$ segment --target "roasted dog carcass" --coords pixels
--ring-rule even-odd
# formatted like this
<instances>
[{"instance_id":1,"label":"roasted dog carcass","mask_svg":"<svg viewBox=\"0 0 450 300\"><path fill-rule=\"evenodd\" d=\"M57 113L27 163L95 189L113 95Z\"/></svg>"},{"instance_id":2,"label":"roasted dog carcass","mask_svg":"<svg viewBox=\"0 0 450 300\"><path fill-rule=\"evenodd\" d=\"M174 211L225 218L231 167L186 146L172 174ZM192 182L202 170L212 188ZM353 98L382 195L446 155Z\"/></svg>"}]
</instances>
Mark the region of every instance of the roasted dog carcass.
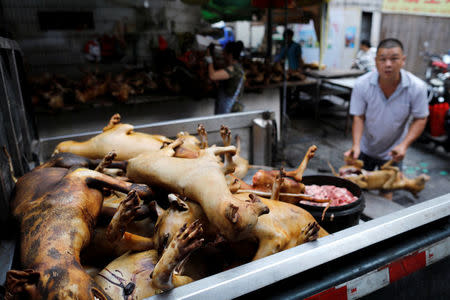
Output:
<instances>
[{"instance_id":1,"label":"roasted dog carcass","mask_svg":"<svg viewBox=\"0 0 450 300\"><path fill-rule=\"evenodd\" d=\"M74 169L55 168L49 167L36 169L26 174L18 180L12 204L12 213L14 217L20 223L20 260L23 271L11 270L7 273L6 290L6 299L13 299L17 298L44 299L108 299L108 297L82 268L80 264L80 251L88 244L91 239L96 220L102 206L103 196L101 190L106 187L124 192L135 190L142 197L150 196L151 191L147 186L134 184L118 180L95 171L82 168Z\"/></svg>"},{"instance_id":2,"label":"roasted dog carcass","mask_svg":"<svg viewBox=\"0 0 450 300\"><path fill-rule=\"evenodd\" d=\"M238 199L232 195L228 187L224 174L230 170L226 162L222 167L217 160L216 155L233 153L237 152L235 146L221 147L214 146L199 151L199 157L194 159L186 159L174 157L174 148L183 142L178 140L158 151L144 153L128 161L126 176L135 182L140 182L161 187L168 191L184 196L200 204L210 223L214 224L222 235L231 240L235 240L247 235L256 224L260 215L268 212L267 206L257 199L251 198L244 200Z\"/></svg>"},{"instance_id":3,"label":"roasted dog carcass","mask_svg":"<svg viewBox=\"0 0 450 300\"><path fill-rule=\"evenodd\" d=\"M104 128L102 133L84 142L68 141L61 142L55 149L55 153L64 152L69 152L93 159L103 158L109 151L114 151L117 155L117 160L126 160L135 157L141 153L149 151L154 151L160 149L164 143L169 143L173 141L161 135L151 135L133 131L134 127L129 124L124 124L120 123L121 119L119 114L115 114L111 119L109 124Z\"/></svg>"},{"instance_id":4,"label":"roasted dog carcass","mask_svg":"<svg viewBox=\"0 0 450 300\"><path fill-rule=\"evenodd\" d=\"M339 169L339 174L335 172L334 168L330 165L332 171L335 176L341 177L353 182L363 189L371 189L394 190L403 189L409 191L416 197L419 192L424 189L426 183L430 178L427 174L422 174L412 179L407 178L398 168L391 165L395 162L391 160L387 162L378 170L372 171L367 171L363 169L364 163L360 160L355 160L350 157L344 157L346 165Z\"/></svg>"},{"instance_id":5,"label":"roasted dog carcass","mask_svg":"<svg viewBox=\"0 0 450 300\"><path fill-rule=\"evenodd\" d=\"M258 242L257 252L251 256L255 260L288 249L309 241L328 235L326 231L318 225L316 221L308 212L301 208L291 204L275 200L271 200L261 197L260 200L269 208L270 212L259 217L257 223L250 231L246 240ZM199 219L205 229L205 235L211 239L214 239L214 232L218 231L214 224L209 223L201 207L197 204L188 200L183 200L173 194L169 196L176 205L173 205L159 217L157 226L158 230L156 235L161 239L160 244L162 244L164 239L172 239L180 225L185 223L189 224ZM233 195L243 201L257 196L246 193L239 193Z\"/></svg>"},{"instance_id":6,"label":"roasted dog carcass","mask_svg":"<svg viewBox=\"0 0 450 300\"><path fill-rule=\"evenodd\" d=\"M321 201L321 199L313 199L304 194L305 188L304 184L301 183L304 172L310 159L313 158L317 148L314 144L308 150L304 158L296 170L283 173L283 176L287 176L281 184L280 197L279 196L280 201L287 202L293 204L298 204L299 200L310 200ZM253 177L251 185L239 180L239 188L242 190L267 193L271 193L277 177L281 172L277 170L266 171L268 170L258 170Z\"/></svg>"},{"instance_id":7,"label":"roasted dog carcass","mask_svg":"<svg viewBox=\"0 0 450 300\"><path fill-rule=\"evenodd\" d=\"M185 158L197 158L198 156L198 152L201 148L201 143L196 137L191 135L187 132L180 132L177 134L177 138L181 140L183 143L182 142L182 147L176 147L175 150L175 155L176 157Z\"/></svg>"},{"instance_id":8,"label":"roasted dog carcass","mask_svg":"<svg viewBox=\"0 0 450 300\"><path fill-rule=\"evenodd\" d=\"M234 170L230 170L235 177L241 178L245 177L249 169L249 165L248 161L240 156L240 139L238 135L236 138L236 154L227 153L225 156L225 164L229 166L229 168L234 168ZM227 126L222 125L220 131L221 137L223 141L225 147L231 145L231 132Z\"/></svg>"},{"instance_id":9,"label":"roasted dog carcass","mask_svg":"<svg viewBox=\"0 0 450 300\"><path fill-rule=\"evenodd\" d=\"M203 241L200 236L202 232L201 224L198 222L193 222L186 229L186 225L179 227L178 231L169 244L164 250L160 258L157 250L150 250L141 252L133 253L128 252L113 261L100 272L95 278L96 283L104 290L108 292L112 299L142 299L152 296L159 291L163 291L192 282L191 277L180 275L175 270L191 252L200 247Z\"/></svg>"},{"instance_id":10,"label":"roasted dog carcass","mask_svg":"<svg viewBox=\"0 0 450 300\"><path fill-rule=\"evenodd\" d=\"M329 235L326 231L318 225L315 219L305 210L297 206L277 200L271 200L261 197L261 200L270 210L269 214L263 215L259 218L258 222L252 231L252 238L258 241L258 249L252 260L260 259L267 256L296 246L315 239ZM234 194L237 198L244 199L249 196L247 193Z\"/></svg>"}]
</instances>

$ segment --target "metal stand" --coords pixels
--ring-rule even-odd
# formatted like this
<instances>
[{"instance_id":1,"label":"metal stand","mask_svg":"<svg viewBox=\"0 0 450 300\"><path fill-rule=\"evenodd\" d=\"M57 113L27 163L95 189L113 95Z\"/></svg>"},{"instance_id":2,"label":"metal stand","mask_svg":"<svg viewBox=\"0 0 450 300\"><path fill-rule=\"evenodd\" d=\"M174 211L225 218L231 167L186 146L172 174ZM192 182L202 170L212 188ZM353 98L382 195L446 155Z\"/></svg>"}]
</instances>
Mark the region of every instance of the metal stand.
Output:
<instances>
[{"instance_id":1,"label":"metal stand","mask_svg":"<svg viewBox=\"0 0 450 300\"><path fill-rule=\"evenodd\" d=\"M30 112L30 108L27 104L31 105L31 101L25 101L24 82L24 77L22 63L22 53L17 43L12 40L0 37L0 149L0 227L10 229L1 231L0 238L0 284L4 283L6 271L10 269L12 263L15 246L15 240L11 236L13 233L9 224L9 214L10 210L9 203L15 184L13 180L13 176L20 177L30 169L34 164L36 156L33 151L33 147L37 141L37 136ZM13 175L10 169L9 160L12 160L13 171Z\"/></svg>"}]
</instances>

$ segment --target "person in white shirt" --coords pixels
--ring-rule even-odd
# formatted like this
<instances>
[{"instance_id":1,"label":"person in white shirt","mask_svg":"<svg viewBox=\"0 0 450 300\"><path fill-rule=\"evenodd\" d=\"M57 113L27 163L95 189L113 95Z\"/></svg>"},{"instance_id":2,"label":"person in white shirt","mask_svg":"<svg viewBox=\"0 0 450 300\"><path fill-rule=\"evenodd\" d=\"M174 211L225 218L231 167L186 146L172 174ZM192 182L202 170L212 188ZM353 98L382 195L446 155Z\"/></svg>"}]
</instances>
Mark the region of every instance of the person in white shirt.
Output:
<instances>
[{"instance_id":1,"label":"person in white shirt","mask_svg":"<svg viewBox=\"0 0 450 300\"><path fill-rule=\"evenodd\" d=\"M376 48L371 46L370 42L367 40L362 40L360 44L360 49L357 54L352 66L352 68L367 71L372 71L376 69L375 64Z\"/></svg>"}]
</instances>

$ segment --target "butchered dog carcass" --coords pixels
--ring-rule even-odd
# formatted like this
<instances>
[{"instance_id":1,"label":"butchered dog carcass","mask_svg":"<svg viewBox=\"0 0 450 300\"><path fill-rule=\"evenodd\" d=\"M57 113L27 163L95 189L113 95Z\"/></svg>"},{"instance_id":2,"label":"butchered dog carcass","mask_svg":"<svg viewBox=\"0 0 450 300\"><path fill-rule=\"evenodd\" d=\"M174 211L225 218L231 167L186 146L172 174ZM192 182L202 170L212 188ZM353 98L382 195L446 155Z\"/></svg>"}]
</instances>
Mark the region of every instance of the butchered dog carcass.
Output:
<instances>
[{"instance_id":1,"label":"butchered dog carcass","mask_svg":"<svg viewBox=\"0 0 450 300\"><path fill-rule=\"evenodd\" d=\"M311 196L305 194L305 186L301 181L305 170L310 159L313 158L318 146L313 145L309 148L302 161L296 170L286 172L282 171L282 175L285 177L281 184L279 200L285 202L293 204L298 204L300 200L307 200L317 202L329 202L325 199L317 199ZM272 191L277 178L280 174L280 170L258 170L252 178L252 185L247 184L247 183L235 177L230 178L230 184L234 184L236 188L244 191L253 192L259 195L269 195Z\"/></svg>"}]
</instances>

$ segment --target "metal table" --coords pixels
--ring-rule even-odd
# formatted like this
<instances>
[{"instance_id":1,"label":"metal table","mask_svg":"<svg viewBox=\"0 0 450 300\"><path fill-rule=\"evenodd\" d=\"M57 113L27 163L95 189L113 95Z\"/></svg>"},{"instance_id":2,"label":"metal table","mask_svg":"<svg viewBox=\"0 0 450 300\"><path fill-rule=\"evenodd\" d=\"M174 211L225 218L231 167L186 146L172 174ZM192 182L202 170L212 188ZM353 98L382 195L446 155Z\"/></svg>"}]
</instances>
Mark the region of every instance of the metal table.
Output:
<instances>
[{"instance_id":1,"label":"metal table","mask_svg":"<svg viewBox=\"0 0 450 300\"><path fill-rule=\"evenodd\" d=\"M279 92L280 114L281 114L280 121L280 125L281 141L284 145L285 142L283 134L287 132L286 126L288 118L286 111L287 110L286 105L284 98L289 99L291 98L294 89L304 87L312 87L312 88L318 84L318 80L307 76L304 80L292 81L286 81L286 83L282 81L278 83L273 83L265 85L259 85L250 87L253 89L262 89L275 88L279 88ZM286 96L284 90L284 86L286 86ZM317 96L315 94L314 98Z\"/></svg>"},{"instance_id":2,"label":"metal table","mask_svg":"<svg viewBox=\"0 0 450 300\"><path fill-rule=\"evenodd\" d=\"M352 77L344 77L346 78L330 79L325 79L324 82L334 85L352 90L354 86L357 79L358 78Z\"/></svg>"},{"instance_id":3,"label":"metal table","mask_svg":"<svg viewBox=\"0 0 450 300\"><path fill-rule=\"evenodd\" d=\"M307 75L314 78L323 79L341 78L346 77L356 77L361 75L365 73L365 71L353 69L326 69L324 70L306 70L305 73Z\"/></svg>"},{"instance_id":4,"label":"metal table","mask_svg":"<svg viewBox=\"0 0 450 300\"><path fill-rule=\"evenodd\" d=\"M317 79L315 97L315 118L318 119L319 117L319 111L320 91L323 81L332 79L357 77L365 73L365 71L352 69L326 69L324 70L306 70L305 73L306 75Z\"/></svg>"},{"instance_id":5,"label":"metal table","mask_svg":"<svg viewBox=\"0 0 450 300\"><path fill-rule=\"evenodd\" d=\"M329 85L334 86L345 89L349 95L352 91L354 86L357 79L357 77L343 77L345 78L324 79L322 83L325 85ZM349 129L350 121L350 114L349 112L350 106L349 102L348 104L346 114L345 131L345 135L347 135ZM346 100L350 101L350 99L343 99Z\"/></svg>"}]
</instances>

